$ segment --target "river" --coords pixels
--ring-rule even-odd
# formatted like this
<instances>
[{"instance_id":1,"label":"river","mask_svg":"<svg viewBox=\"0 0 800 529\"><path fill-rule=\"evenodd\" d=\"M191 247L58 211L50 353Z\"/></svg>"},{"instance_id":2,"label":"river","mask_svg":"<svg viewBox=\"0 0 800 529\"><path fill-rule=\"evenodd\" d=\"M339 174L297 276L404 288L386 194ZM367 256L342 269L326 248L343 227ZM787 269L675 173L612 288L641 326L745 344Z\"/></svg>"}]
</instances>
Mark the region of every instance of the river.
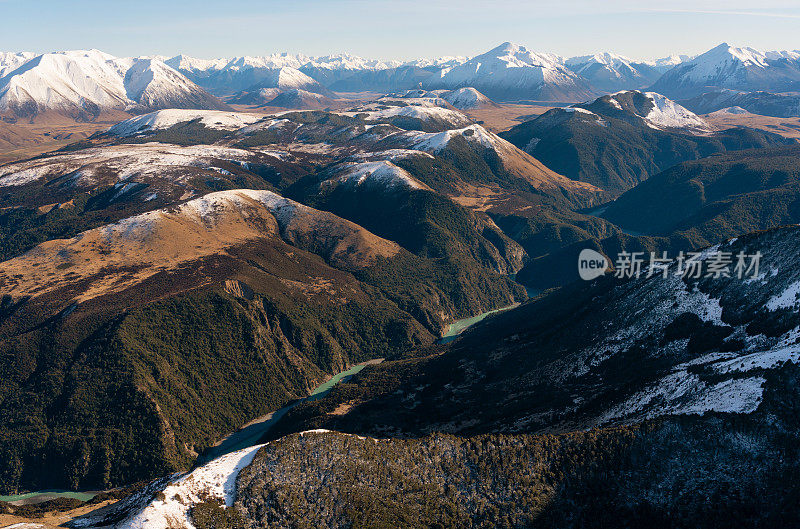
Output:
<instances>
[{"instance_id":1,"label":"river","mask_svg":"<svg viewBox=\"0 0 800 529\"><path fill-rule=\"evenodd\" d=\"M508 310L517 307L520 303L514 303L514 304L487 312L471 317L457 320L449 324L439 343L447 343L454 340L465 330L471 326L481 321L490 315Z\"/></svg>"}]
</instances>

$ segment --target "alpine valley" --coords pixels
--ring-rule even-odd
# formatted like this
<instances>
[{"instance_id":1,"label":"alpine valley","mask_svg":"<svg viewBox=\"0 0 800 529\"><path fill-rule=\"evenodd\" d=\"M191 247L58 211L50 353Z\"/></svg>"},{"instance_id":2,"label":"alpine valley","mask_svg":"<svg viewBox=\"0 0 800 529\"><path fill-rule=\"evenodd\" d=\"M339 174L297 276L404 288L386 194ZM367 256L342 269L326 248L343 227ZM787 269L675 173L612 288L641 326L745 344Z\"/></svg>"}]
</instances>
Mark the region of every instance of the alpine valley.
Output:
<instances>
[{"instance_id":1,"label":"alpine valley","mask_svg":"<svg viewBox=\"0 0 800 529\"><path fill-rule=\"evenodd\" d=\"M764 51L722 44L700 55L642 59L609 52L563 57L507 42L475 56L400 61L281 53L212 59L177 56L116 57L97 50L0 53L0 527L160 529L291 528L642 528L795 527L800 525L800 172L800 51ZM600 264L594 279L582 281L581 266L588 250ZM687 273L687 262L709 273ZM639 255L639 272L625 268Z\"/></svg>"}]
</instances>

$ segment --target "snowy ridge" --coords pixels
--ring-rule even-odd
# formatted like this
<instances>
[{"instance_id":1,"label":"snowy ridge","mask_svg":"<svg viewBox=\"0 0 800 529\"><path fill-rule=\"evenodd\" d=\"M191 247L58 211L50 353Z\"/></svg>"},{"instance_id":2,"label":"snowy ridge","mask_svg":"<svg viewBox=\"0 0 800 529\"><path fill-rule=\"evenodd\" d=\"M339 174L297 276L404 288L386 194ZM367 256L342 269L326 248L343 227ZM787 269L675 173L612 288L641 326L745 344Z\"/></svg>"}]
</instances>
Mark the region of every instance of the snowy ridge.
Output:
<instances>
[{"instance_id":1,"label":"snowy ridge","mask_svg":"<svg viewBox=\"0 0 800 529\"><path fill-rule=\"evenodd\" d=\"M121 122L111 127L106 133L120 137L125 137L147 132L166 129L178 124L197 120L206 127L221 130L236 130L262 120L263 116L252 114L220 111L202 110L167 109L137 116Z\"/></svg>"},{"instance_id":2,"label":"snowy ridge","mask_svg":"<svg viewBox=\"0 0 800 529\"><path fill-rule=\"evenodd\" d=\"M411 105L407 106L395 106L380 110L368 111L368 119L376 120L393 118L398 116L419 119L424 121L437 120L456 126L470 123L470 119L459 112L445 108L434 106L426 106Z\"/></svg>"},{"instance_id":3,"label":"snowy ridge","mask_svg":"<svg viewBox=\"0 0 800 529\"><path fill-rule=\"evenodd\" d=\"M656 129L681 129L692 133L701 134L712 132L714 128L711 124L677 103L661 94L654 92L643 92L636 90L624 90L609 95L601 97L590 103L584 103L573 108L585 107L597 113L622 119L636 124L641 121L648 127Z\"/></svg>"},{"instance_id":4,"label":"snowy ridge","mask_svg":"<svg viewBox=\"0 0 800 529\"><path fill-rule=\"evenodd\" d=\"M329 186L337 184L346 184L358 186L377 186L387 190L391 190L399 188L414 189L431 189L415 179L411 174L387 160L346 164L342 169L345 173L322 183L321 186Z\"/></svg>"},{"instance_id":5,"label":"snowy ridge","mask_svg":"<svg viewBox=\"0 0 800 529\"><path fill-rule=\"evenodd\" d=\"M679 128L702 132L707 132L712 130L712 126L707 122L692 112L680 105L660 94L653 92L645 92L644 95L648 97L652 102L654 106L647 115L643 117L652 128Z\"/></svg>"},{"instance_id":6,"label":"snowy ridge","mask_svg":"<svg viewBox=\"0 0 800 529\"><path fill-rule=\"evenodd\" d=\"M195 529L189 514L191 507L209 499L216 499L228 507L232 507L236 499L236 481L241 470L250 465L261 448L268 444L259 444L224 455L201 466L171 482L161 491L164 499L154 499L146 506L115 526L118 529ZM369 439L363 436L336 432L325 429L315 429L298 432L299 437L332 433L362 439ZM380 440L372 438L376 443Z\"/></svg>"},{"instance_id":7,"label":"snowy ridge","mask_svg":"<svg viewBox=\"0 0 800 529\"><path fill-rule=\"evenodd\" d=\"M182 218L208 227L216 225L224 217L226 212L240 211L255 204L263 205L276 219L281 228L285 228L298 212L309 212L309 208L270 191L239 189L214 192L188 201L177 206L148 212L126 218L114 223L103 226L97 229L106 240L145 241L159 222L166 218Z\"/></svg>"},{"instance_id":8,"label":"snowy ridge","mask_svg":"<svg viewBox=\"0 0 800 529\"><path fill-rule=\"evenodd\" d=\"M155 499L141 511L132 515L117 526L122 529L165 529L180 528L195 529L189 515L190 507L208 498L219 500L229 507L234 504L236 489L236 479L240 471L251 463L263 444L250 447L227 454L204 465L181 477L162 490L164 500Z\"/></svg>"},{"instance_id":9,"label":"snowy ridge","mask_svg":"<svg viewBox=\"0 0 800 529\"><path fill-rule=\"evenodd\" d=\"M437 133L431 133L411 132L407 133L413 148L434 153L438 152L445 148L454 137L460 136L472 143L476 143L486 148L495 150L506 141L489 132L480 125L470 125L463 128L444 131Z\"/></svg>"},{"instance_id":10,"label":"snowy ridge","mask_svg":"<svg viewBox=\"0 0 800 529\"><path fill-rule=\"evenodd\" d=\"M73 183L88 186L95 182L95 172L114 171L118 179L123 181L135 176L168 178L175 182L182 182L194 175L180 168L191 167L203 169L214 169L214 160L247 161L255 155L250 151L226 147L208 146L189 146L183 147L167 144L149 143L147 144L108 146L101 148L93 148L67 153L44 159L35 159L6 165L0 168L0 188L27 184L39 179L68 175Z\"/></svg>"},{"instance_id":11,"label":"snowy ridge","mask_svg":"<svg viewBox=\"0 0 800 529\"><path fill-rule=\"evenodd\" d=\"M614 68L618 68L621 66L625 66L629 67L634 61L627 57L613 53L607 52L602 52L591 55L579 56L569 58L564 61L565 65L580 73L580 70L584 69L591 64L600 64Z\"/></svg>"},{"instance_id":12,"label":"snowy ridge","mask_svg":"<svg viewBox=\"0 0 800 529\"><path fill-rule=\"evenodd\" d=\"M624 56L607 52L584 56L573 57L566 60L564 64L573 71L586 79L594 86L599 89L610 91L622 89L641 88L651 85L660 75L662 71L653 66L643 62L638 62Z\"/></svg>"},{"instance_id":13,"label":"snowy ridge","mask_svg":"<svg viewBox=\"0 0 800 529\"><path fill-rule=\"evenodd\" d=\"M302 89L315 88L320 86L317 81L295 68L284 66L275 71L273 75L265 81L258 85L262 87L278 88L283 90L290 89Z\"/></svg>"},{"instance_id":14,"label":"snowy ridge","mask_svg":"<svg viewBox=\"0 0 800 529\"><path fill-rule=\"evenodd\" d=\"M35 54L31 52L0 52L0 80L6 75L15 70L26 62L33 58Z\"/></svg>"}]
</instances>

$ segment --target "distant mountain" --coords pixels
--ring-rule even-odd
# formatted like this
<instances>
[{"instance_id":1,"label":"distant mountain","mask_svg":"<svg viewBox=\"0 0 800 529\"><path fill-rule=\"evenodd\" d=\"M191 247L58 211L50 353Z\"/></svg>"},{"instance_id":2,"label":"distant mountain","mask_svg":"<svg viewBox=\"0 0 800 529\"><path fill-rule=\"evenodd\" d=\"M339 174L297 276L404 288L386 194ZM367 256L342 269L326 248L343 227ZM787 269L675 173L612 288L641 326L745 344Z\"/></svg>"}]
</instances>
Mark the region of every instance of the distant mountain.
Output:
<instances>
[{"instance_id":1,"label":"distant mountain","mask_svg":"<svg viewBox=\"0 0 800 529\"><path fill-rule=\"evenodd\" d=\"M422 59L408 62L372 60L346 54L339 54L320 57L286 54L274 54L260 57L238 57L230 59L203 60L180 55L169 59L165 62L175 68L200 85L217 95L228 95L242 91L262 81L274 70L284 68L294 68L309 76L327 88L340 91L389 91L414 87L438 70L456 64L464 59L450 57L428 60Z\"/></svg>"},{"instance_id":2,"label":"distant mountain","mask_svg":"<svg viewBox=\"0 0 800 529\"><path fill-rule=\"evenodd\" d=\"M573 57L568 59L564 62L565 66L584 78L594 87L600 90L611 92L643 88L649 86L659 78L662 72L655 66L646 62L637 62L620 55L606 52L593 55Z\"/></svg>"},{"instance_id":3,"label":"distant mountain","mask_svg":"<svg viewBox=\"0 0 800 529\"><path fill-rule=\"evenodd\" d=\"M248 94L259 94L260 91L265 89L269 90L276 89L280 91L301 89L307 92L311 92L321 94L327 96L333 96L334 94L315 80L295 68L287 67L279 68L262 72L262 77L260 81L246 88L243 92L236 96L233 100L241 102L244 96Z\"/></svg>"},{"instance_id":4,"label":"distant mountain","mask_svg":"<svg viewBox=\"0 0 800 529\"><path fill-rule=\"evenodd\" d=\"M679 162L700 158L718 152L787 144L791 141L777 135L748 129L733 129L722 131L712 131L710 125L701 118L660 94L629 91L601 97L592 102L561 109L553 109L530 121L522 123L499 135L534 156L554 171L574 179L591 183L605 190L612 195L617 195L649 177Z\"/></svg>"},{"instance_id":5,"label":"distant mountain","mask_svg":"<svg viewBox=\"0 0 800 529\"><path fill-rule=\"evenodd\" d=\"M466 110L482 108L498 108L501 106L496 103L474 88L470 87L458 88L460 89L450 90L442 89L436 90L412 89L395 92L387 95L386 99L399 98L413 100L415 104L420 104L422 100L436 106L448 107L448 105L460 110Z\"/></svg>"},{"instance_id":6,"label":"distant mountain","mask_svg":"<svg viewBox=\"0 0 800 529\"><path fill-rule=\"evenodd\" d=\"M178 125L196 122L205 128L226 131L236 130L259 121L264 118L256 114L216 111L173 109L166 109L134 117L116 124L104 133L112 136L125 137L140 134L146 134L167 129Z\"/></svg>"},{"instance_id":7,"label":"distant mountain","mask_svg":"<svg viewBox=\"0 0 800 529\"><path fill-rule=\"evenodd\" d=\"M650 89L675 99L689 99L707 92L728 89L743 91L756 91L761 90L773 92L791 91L800 89L800 53L787 51L763 52L750 48L740 48L723 43L689 61L678 65L664 74Z\"/></svg>"},{"instance_id":8,"label":"distant mountain","mask_svg":"<svg viewBox=\"0 0 800 529\"><path fill-rule=\"evenodd\" d=\"M440 75L432 78L425 83L425 87L454 89L464 87L474 87L493 99L500 100L531 100L570 101L583 100L597 94L586 81L560 63L560 59L553 55L536 53L516 44L507 42L462 64L441 71Z\"/></svg>"},{"instance_id":9,"label":"distant mountain","mask_svg":"<svg viewBox=\"0 0 800 529\"><path fill-rule=\"evenodd\" d=\"M300 89L290 89L282 92L272 99L267 101L264 105L293 109L317 109L334 108L340 105L337 101L325 95Z\"/></svg>"},{"instance_id":10,"label":"distant mountain","mask_svg":"<svg viewBox=\"0 0 800 529\"><path fill-rule=\"evenodd\" d=\"M261 82L282 68L290 68L297 69L309 59L304 56L285 54L274 54L269 56L257 57L238 57L227 59L204 60L180 55L168 59L164 62L179 71L196 83L212 93L219 96L235 94Z\"/></svg>"},{"instance_id":11,"label":"distant mountain","mask_svg":"<svg viewBox=\"0 0 800 529\"><path fill-rule=\"evenodd\" d=\"M178 72L156 59L131 59L119 58L94 50L51 53L33 57L0 79L0 112L29 117L47 111L55 111L79 117L92 117L105 110L123 110L137 112L150 109L175 108L227 109L226 105L209 94Z\"/></svg>"},{"instance_id":12,"label":"distant mountain","mask_svg":"<svg viewBox=\"0 0 800 529\"><path fill-rule=\"evenodd\" d=\"M584 103L573 106L606 116L619 118L635 125L644 125L652 129L681 131L699 134L712 132L713 127L700 117L673 101L660 94L654 92L624 91L601 97L590 103Z\"/></svg>"},{"instance_id":13,"label":"distant mountain","mask_svg":"<svg viewBox=\"0 0 800 529\"><path fill-rule=\"evenodd\" d=\"M662 74L678 65L693 60L694 56L673 54L669 56L653 60L642 61L643 64L646 64L654 68Z\"/></svg>"},{"instance_id":14,"label":"distant mountain","mask_svg":"<svg viewBox=\"0 0 800 529\"><path fill-rule=\"evenodd\" d=\"M741 92L733 90L721 90L719 91L705 93L694 98L682 101L683 105L697 113L706 114L730 107L737 107L754 114L777 117L800 117L800 95L794 94L779 94L762 91L750 92Z\"/></svg>"}]
</instances>

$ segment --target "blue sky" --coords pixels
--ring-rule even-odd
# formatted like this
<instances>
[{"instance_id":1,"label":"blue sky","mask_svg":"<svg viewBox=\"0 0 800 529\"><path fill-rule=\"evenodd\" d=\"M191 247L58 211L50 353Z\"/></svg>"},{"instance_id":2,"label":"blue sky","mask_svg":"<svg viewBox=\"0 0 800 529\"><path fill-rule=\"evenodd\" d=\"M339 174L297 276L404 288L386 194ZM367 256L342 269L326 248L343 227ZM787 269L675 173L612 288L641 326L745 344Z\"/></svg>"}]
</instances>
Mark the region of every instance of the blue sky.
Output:
<instances>
[{"instance_id":1,"label":"blue sky","mask_svg":"<svg viewBox=\"0 0 800 529\"><path fill-rule=\"evenodd\" d=\"M723 1L685 0L652 2L619 0L511 1L443 0L369 0L195 1L0 0L0 50L41 52L64 49L97 48L116 55L185 54L204 58L263 54L286 51L318 55L342 51L373 58L401 58L479 54L508 39L533 49L567 56L611 50L636 58L660 57L672 53L699 53L721 42L767 49L800 49L800 4L797 0Z\"/></svg>"}]
</instances>

